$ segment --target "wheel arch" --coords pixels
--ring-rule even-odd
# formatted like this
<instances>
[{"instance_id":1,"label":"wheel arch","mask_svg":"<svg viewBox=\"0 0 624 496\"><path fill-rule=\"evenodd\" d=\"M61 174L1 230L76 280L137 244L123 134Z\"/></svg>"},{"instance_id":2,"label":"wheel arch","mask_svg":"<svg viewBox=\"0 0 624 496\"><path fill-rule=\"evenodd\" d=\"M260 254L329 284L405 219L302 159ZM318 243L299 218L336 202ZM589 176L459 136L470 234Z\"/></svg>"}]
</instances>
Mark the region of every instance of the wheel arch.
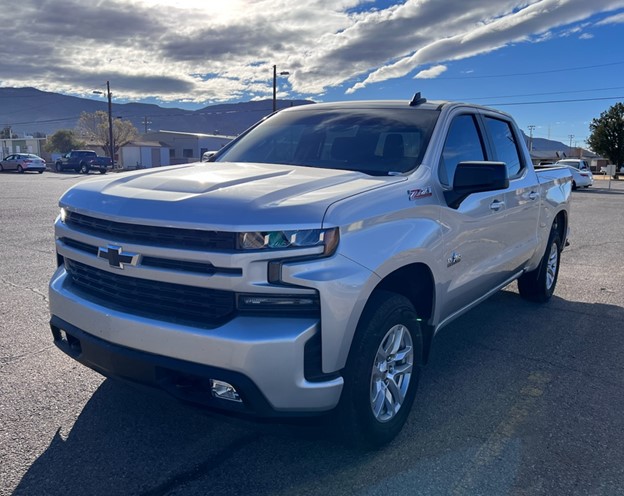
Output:
<instances>
[{"instance_id":1,"label":"wheel arch","mask_svg":"<svg viewBox=\"0 0 624 496\"><path fill-rule=\"evenodd\" d=\"M435 281L432 272L428 266L423 263L415 263L401 267L386 276L379 282L374 291L381 290L400 294L408 298L414 307L420 320L423 344L422 356L421 358L423 364L427 363L431 346L434 327L428 324L434 313L435 299Z\"/></svg>"},{"instance_id":2,"label":"wheel arch","mask_svg":"<svg viewBox=\"0 0 624 496\"><path fill-rule=\"evenodd\" d=\"M564 247L567 241L568 227L568 216L566 210L561 210L555 217L553 221L552 228L558 231L559 237Z\"/></svg>"}]
</instances>

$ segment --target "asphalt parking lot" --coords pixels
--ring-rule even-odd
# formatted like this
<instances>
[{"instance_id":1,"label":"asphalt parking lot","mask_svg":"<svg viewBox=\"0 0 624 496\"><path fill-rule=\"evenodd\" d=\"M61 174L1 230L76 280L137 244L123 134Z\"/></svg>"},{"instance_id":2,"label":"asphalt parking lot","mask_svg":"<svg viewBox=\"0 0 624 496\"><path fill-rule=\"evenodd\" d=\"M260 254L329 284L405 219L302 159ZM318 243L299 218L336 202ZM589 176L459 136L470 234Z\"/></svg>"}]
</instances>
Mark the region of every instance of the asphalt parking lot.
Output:
<instances>
[{"instance_id":1,"label":"asphalt parking lot","mask_svg":"<svg viewBox=\"0 0 624 496\"><path fill-rule=\"evenodd\" d=\"M405 430L384 450L365 453L351 450L333 441L323 425L256 424L217 417L159 396L108 380L67 358L53 346L48 324L47 285L55 266L52 225L58 211L57 200L65 189L88 178L74 174L1 174L0 182L0 495L37 495L403 495L624 495L624 252L624 182L597 181L593 188L573 192L571 245L564 251L557 293L546 306L520 300L514 283L453 323L437 336L429 365L422 374L417 400Z\"/></svg>"}]
</instances>

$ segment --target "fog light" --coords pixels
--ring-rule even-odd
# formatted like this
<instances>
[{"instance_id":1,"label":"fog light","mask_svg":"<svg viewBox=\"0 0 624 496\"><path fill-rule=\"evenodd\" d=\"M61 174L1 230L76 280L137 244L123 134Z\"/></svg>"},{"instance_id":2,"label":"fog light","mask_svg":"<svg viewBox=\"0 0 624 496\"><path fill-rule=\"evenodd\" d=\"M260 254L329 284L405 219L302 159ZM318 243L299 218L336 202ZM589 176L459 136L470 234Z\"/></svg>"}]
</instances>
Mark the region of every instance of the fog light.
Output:
<instances>
[{"instance_id":1,"label":"fog light","mask_svg":"<svg viewBox=\"0 0 624 496\"><path fill-rule=\"evenodd\" d=\"M230 384L226 382L211 379L210 383L211 387L212 396L216 398L232 401L239 402L243 402L235 388Z\"/></svg>"}]
</instances>

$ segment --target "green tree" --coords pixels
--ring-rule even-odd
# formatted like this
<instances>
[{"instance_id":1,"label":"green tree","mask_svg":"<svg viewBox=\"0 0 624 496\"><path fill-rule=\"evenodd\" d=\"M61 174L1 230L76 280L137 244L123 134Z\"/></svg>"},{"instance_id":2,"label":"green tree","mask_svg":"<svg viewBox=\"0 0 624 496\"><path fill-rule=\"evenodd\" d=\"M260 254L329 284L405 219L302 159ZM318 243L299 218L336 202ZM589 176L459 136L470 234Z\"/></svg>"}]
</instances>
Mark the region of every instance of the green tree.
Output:
<instances>
[{"instance_id":1,"label":"green tree","mask_svg":"<svg viewBox=\"0 0 624 496\"><path fill-rule=\"evenodd\" d=\"M97 111L93 113L82 112L77 127L79 134L89 140L103 147L107 156L110 154L108 115L105 111ZM139 134L137 129L131 122L120 119L113 119L113 133L114 153L117 154L120 148L137 138Z\"/></svg>"},{"instance_id":2,"label":"green tree","mask_svg":"<svg viewBox=\"0 0 624 496\"><path fill-rule=\"evenodd\" d=\"M617 103L611 107L606 111L602 112L599 118L594 118L590 124L590 135L587 140L588 144L593 151L609 159L612 163L616 165L617 169L624 164L624 103Z\"/></svg>"},{"instance_id":3,"label":"green tree","mask_svg":"<svg viewBox=\"0 0 624 496\"><path fill-rule=\"evenodd\" d=\"M12 128L7 126L0 130L0 139L11 139L18 138L18 136L14 133L12 133L11 129Z\"/></svg>"},{"instance_id":4,"label":"green tree","mask_svg":"<svg viewBox=\"0 0 624 496\"><path fill-rule=\"evenodd\" d=\"M79 140L74 131L67 129L62 129L57 131L47 139L44 149L50 153L56 152L65 153L73 149L79 149L85 146L84 142Z\"/></svg>"}]
</instances>

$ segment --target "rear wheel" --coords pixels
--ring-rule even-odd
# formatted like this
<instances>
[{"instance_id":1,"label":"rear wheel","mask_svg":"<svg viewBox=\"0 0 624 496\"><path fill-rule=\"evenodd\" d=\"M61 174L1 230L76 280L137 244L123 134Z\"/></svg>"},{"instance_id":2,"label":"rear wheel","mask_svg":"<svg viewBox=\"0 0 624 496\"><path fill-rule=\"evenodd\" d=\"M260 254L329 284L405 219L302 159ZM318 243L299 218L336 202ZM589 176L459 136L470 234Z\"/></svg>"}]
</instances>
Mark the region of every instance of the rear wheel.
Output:
<instances>
[{"instance_id":1,"label":"rear wheel","mask_svg":"<svg viewBox=\"0 0 624 496\"><path fill-rule=\"evenodd\" d=\"M349 443L360 447L373 448L386 444L396 437L406 421L415 397L420 370L420 358L422 354L422 338L420 326L415 310L410 301L402 295L384 291L377 291L371 297L363 313L355 335L344 376L345 384L338 411L341 430Z\"/></svg>"},{"instance_id":2,"label":"rear wheel","mask_svg":"<svg viewBox=\"0 0 624 496\"><path fill-rule=\"evenodd\" d=\"M0 164L0 172L4 172L4 169L1 163Z\"/></svg>"},{"instance_id":3,"label":"rear wheel","mask_svg":"<svg viewBox=\"0 0 624 496\"><path fill-rule=\"evenodd\" d=\"M520 295L525 299L539 303L543 303L549 300L553 295L556 285L560 266L561 240L558 232L554 227L551 231L546 249L540 264L536 269L521 276L518 281L518 287Z\"/></svg>"},{"instance_id":4,"label":"rear wheel","mask_svg":"<svg viewBox=\"0 0 624 496\"><path fill-rule=\"evenodd\" d=\"M59 173L63 171L62 166L63 165L59 162L56 162L55 165L55 171Z\"/></svg>"}]
</instances>

